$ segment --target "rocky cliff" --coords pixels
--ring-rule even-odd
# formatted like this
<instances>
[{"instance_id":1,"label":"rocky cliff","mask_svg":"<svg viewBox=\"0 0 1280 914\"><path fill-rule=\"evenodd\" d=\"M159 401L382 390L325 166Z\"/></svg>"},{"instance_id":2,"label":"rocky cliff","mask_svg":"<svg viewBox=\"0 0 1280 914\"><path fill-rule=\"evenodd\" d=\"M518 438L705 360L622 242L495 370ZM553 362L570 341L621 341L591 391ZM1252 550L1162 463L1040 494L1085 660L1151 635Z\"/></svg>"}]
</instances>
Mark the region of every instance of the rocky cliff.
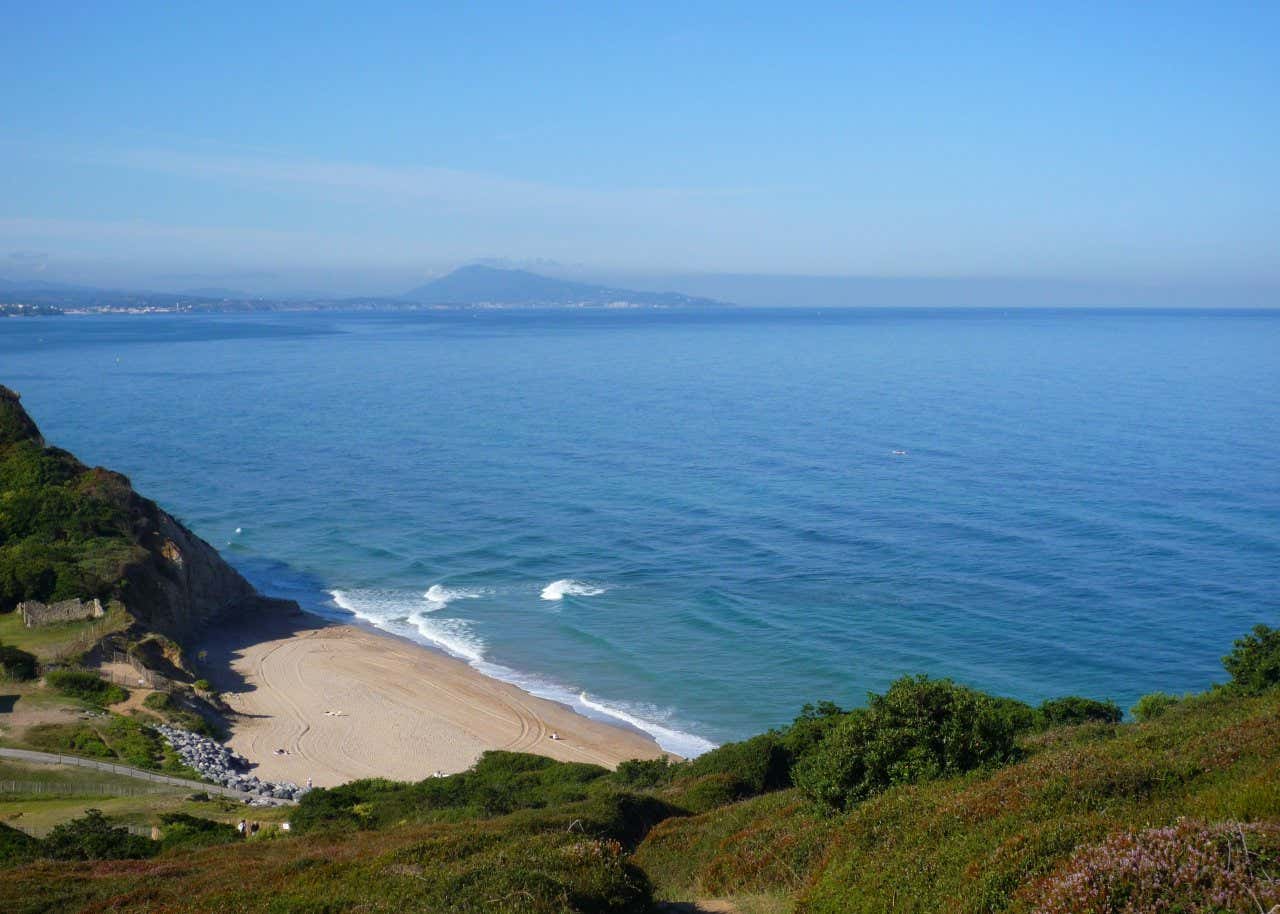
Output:
<instances>
[{"instance_id":1,"label":"rocky cliff","mask_svg":"<svg viewBox=\"0 0 1280 914\"><path fill-rule=\"evenodd\" d=\"M20 599L102 598L119 600L141 625L182 641L190 639L216 620L239 611L272 611L280 603L263 597L209 545L152 501L136 493L127 477L101 468L89 468L67 452L48 446L15 392L0 385L0 611L10 611Z\"/></svg>"}]
</instances>

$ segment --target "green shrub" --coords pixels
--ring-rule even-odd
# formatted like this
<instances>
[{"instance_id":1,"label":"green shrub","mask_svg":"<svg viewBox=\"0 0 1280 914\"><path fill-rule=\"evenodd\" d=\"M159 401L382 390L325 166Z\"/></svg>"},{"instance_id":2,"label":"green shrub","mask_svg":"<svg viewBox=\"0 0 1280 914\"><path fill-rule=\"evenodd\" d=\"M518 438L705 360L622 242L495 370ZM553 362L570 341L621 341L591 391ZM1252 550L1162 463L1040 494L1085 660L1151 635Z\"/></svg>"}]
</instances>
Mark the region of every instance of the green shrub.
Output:
<instances>
[{"instance_id":1,"label":"green shrub","mask_svg":"<svg viewBox=\"0 0 1280 914\"><path fill-rule=\"evenodd\" d=\"M1280 629L1272 629L1265 625L1257 625L1250 634L1236 641L1232 652L1221 660L1232 678L1231 687L1242 694L1257 695L1280 683Z\"/></svg>"},{"instance_id":2,"label":"green shrub","mask_svg":"<svg viewBox=\"0 0 1280 914\"><path fill-rule=\"evenodd\" d=\"M38 840L10 826L0 823L0 868L19 864L30 861L39 855L40 845Z\"/></svg>"},{"instance_id":3,"label":"green shrub","mask_svg":"<svg viewBox=\"0 0 1280 914\"><path fill-rule=\"evenodd\" d=\"M651 795L624 793L605 793L582 801L538 809L524 809L494 821L504 834L532 834L549 830L560 831L616 841L625 847L632 848L641 841L655 825L682 812L662 798Z\"/></svg>"},{"instance_id":4,"label":"green shrub","mask_svg":"<svg viewBox=\"0 0 1280 914\"><path fill-rule=\"evenodd\" d=\"M145 697L142 703L145 708L155 711L163 715L167 715L177 710L177 706L168 693L164 692L154 692Z\"/></svg>"},{"instance_id":5,"label":"green shrub","mask_svg":"<svg viewBox=\"0 0 1280 914\"><path fill-rule=\"evenodd\" d=\"M1091 723L1119 723L1123 717L1123 712L1114 701L1102 701L1076 696L1069 696L1045 701L1036 710L1037 723L1043 728Z\"/></svg>"},{"instance_id":6,"label":"green shrub","mask_svg":"<svg viewBox=\"0 0 1280 914\"><path fill-rule=\"evenodd\" d=\"M0 446L25 441L40 441L40 434L37 427L21 406L18 393L4 386L0 386Z\"/></svg>"},{"instance_id":7,"label":"green shrub","mask_svg":"<svg viewBox=\"0 0 1280 914\"><path fill-rule=\"evenodd\" d=\"M669 796L671 802L682 809L695 814L708 811L760 793L752 784L732 774L726 773L707 774L699 778L683 782Z\"/></svg>"},{"instance_id":8,"label":"green shrub","mask_svg":"<svg viewBox=\"0 0 1280 914\"><path fill-rule=\"evenodd\" d=\"M195 680L193 684L193 688L200 692L209 693L213 692L213 688L209 680L203 678Z\"/></svg>"},{"instance_id":9,"label":"green shrub","mask_svg":"<svg viewBox=\"0 0 1280 914\"><path fill-rule=\"evenodd\" d=\"M714 774L732 775L747 785L750 793L757 794L789 786L791 777L791 758L778 733L765 733L740 742L726 744L697 757L683 765L677 778L699 778Z\"/></svg>"},{"instance_id":10,"label":"green shrub","mask_svg":"<svg viewBox=\"0 0 1280 914\"><path fill-rule=\"evenodd\" d=\"M167 851L177 848L190 849L230 843L238 840L240 836L235 826L197 817L182 813L167 813L160 816L162 828L162 848Z\"/></svg>"},{"instance_id":11,"label":"green shrub","mask_svg":"<svg viewBox=\"0 0 1280 914\"><path fill-rule=\"evenodd\" d=\"M56 826L41 843L41 855L58 860L99 860L144 858L154 855L160 846L146 838L130 834L126 828L112 826L100 810L88 809L83 817Z\"/></svg>"},{"instance_id":12,"label":"green shrub","mask_svg":"<svg viewBox=\"0 0 1280 914\"><path fill-rule=\"evenodd\" d=\"M133 495L126 478L100 469L87 468L67 452L44 446L37 429L12 392L0 388L0 501L5 507L0 513L0 608L8 609L24 599L53 600L109 596L118 586L124 568L147 554L134 540L130 515Z\"/></svg>"},{"instance_id":13,"label":"green shrub","mask_svg":"<svg viewBox=\"0 0 1280 914\"><path fill-rule=\"evenodd\" d=\"M184 706L169 693L155 692L145 697L143 703L144 707L159 714L169 723L191 732L216 739L221 739L224 735L220 729L194 710Z\"/></svg>"},{"instance_id":14,"label":"green shrub","mask_svg":"<svg viewBox=\"0 0 1280 914\"><path fill-rule=\"evenodd\" d=\"M1155 692L1141 696L1130 711L1133 717L1140 722L1153 720L1161 716L1181 701L1180 697L1161 692Z\"/></svg>"},{"instance_id":15,"label":"green shrub","mask_svg":"<svg viewBox=\"0 0 1280 914\"><path fill-rule=\"evenodd\" d=\"M626 789L647 789L656 787L669 782L677 768L665 757L654 759L634 759L621 762L609 778L610 782Z\"/></svg>"},{"instance_id":16,"label":"green shrub","mask_svg":"<svg viewBox=\"0 0 1280 914\"><path fill-rule=\"evenodd\" d=\"M788 754L792 764L814 751L848 712L828 700L815 704L806 704L790 726L781 733L781 744Z\"/></svg>"},{"instance_id":17,"label":"green shrub","mask_svg":"<svg viewBox=\"0 0 1280 914\"><path fill-rule=\"evenodd\" d=\"M100 727L104 737L117 757L127 764L144 769L161 769L165 768L167 742L154 729L147 727L132 719L113 715Z\"/></svg>"},{"instance_id":18,"label":"green shrub","mask_svg":"<svg viewBox=\"0 0 1280 914\"><path fill-rule=\"evenodd\" d=\"M31 445L19 445L0 453L0 496L4 497L5 511L0 513L0 603L8 607L27 599L53 601L75 597L108 596L113 592L125 566L138 559L141 550L132 540L127 511L127 498L115 495L108 499L95 492L93 486L83 487L81 474L91 475L68 455L50 456ZM47 465L65 462L70 479L60 479L57 473L46 472Z\"/></svg>"},{"instance_id":19,"label":"green shrub","mask_svg":"<svg viewBox=\"0 0 1280 914\"><path fill-rule=\"evenodd\" d=\"M105 759L117 759L123 763L143 769L168 772L179 776L200 778L198 774L187 766L157 731L134 719L112 714L91 722L71 724L39 724L26 729L23 739L25 745L36 750Z\"/></svg>"},{"instance_id":20,"label":"green shrub","mask_svg":"<svg viewBox=\"0 0 1280 914\"><path fill-rule=\"evenodd\" d=\"M437 821L492 817L523 809L540 808L574 802L587 798L592 784L608 776L608 770L591 764L558 762L547 757L502 751L485 752L470 771L441 778L429 778L414 784L377 779L356 781L335 788L310 790L303 798L292 820L292 827L301 832L314 829L379 828L389 824L412 821Z\"/></svg>"},{"instance_id":21,"label":"green shrub","mask_svg":"<svg viewBox=\"0 0 1280 914\"><path fill-rule=\"evenodd\" d=\"M884 695L872 695L868 707L847 714L816 751L797 764L792 776L808 797L832 808L843 809L890 786L963 773L983 766L1011 761L1016 755L1015 739L1021 729L1024 716L1011 713L1008 703L952 682L920 676L899 678Z\"/></svg>"},{"instance_id":22,"label":"green shrub","mask_svg":"<svg viewBox=\"0 0 1280 914\"><path fill-rule=\"evenodd\" d=\"M28 681L37 677L37 658L32 654L10 645L0 645L0 680L21 681Z\"/></svg>"},{"instance_id":23,"label":"green shrub","mask_svg":"<svg viewBox=\"0 0 1280 914\"><path fill-rule=\"evenodd\" d=\"M129 693L123 688L105 680L96 674L85 670L65 669L51 671L45 675L46 685L60 693L102 707L127 700Z\"/></svg>"}]
</instances>

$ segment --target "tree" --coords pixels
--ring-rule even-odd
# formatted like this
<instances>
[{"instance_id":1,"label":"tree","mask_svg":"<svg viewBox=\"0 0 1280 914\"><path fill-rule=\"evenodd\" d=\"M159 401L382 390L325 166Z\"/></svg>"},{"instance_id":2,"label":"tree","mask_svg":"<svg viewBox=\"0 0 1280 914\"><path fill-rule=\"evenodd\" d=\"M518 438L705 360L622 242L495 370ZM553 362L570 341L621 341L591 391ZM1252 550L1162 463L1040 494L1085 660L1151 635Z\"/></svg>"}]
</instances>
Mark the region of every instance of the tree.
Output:
<instances>
[{"instance_id":1,"label":"tree","mask_svg":"<svg viewBox=\"0 0 1280 914\"><path fill-rule=\"evenodd\" d=\"M1048 727L1076 725L1090 722L1109 723L1119 723L1124 715L1121 709L1114 701L1103 701L1077 696L1068 696L1062 698L1047 700L1040 705L1037 712L1041 726Z\"/></svg>"},{"instance_id":2,"label":"tree","mask_svg":"<svg viewBox=\"0 0 1280 914\"><path fill-rule=\"evenodd\" d=\"M1253 695L1259 694L1280 683L1280 631L1260 624L1253 629L1252 633L1236 641L1232 652L1222 659L1222 663L1232 678L1231 687L1242 694Z\"/></svg>"},{"instance_id":3,"label":"tree","mask_svg":"<svg viewBox=\"0 0 1280 914\"><path fill-rule=\"evenodd\" d=\"M37 677L37 658L32 654L13 646L0 644L0 681L7 679L13 681L28 681Z\"/></svg>"},{"instance_id":4,"label":"tree","mask_svg":"<svg viewBox=\"0 0 1280 914\"><path fill-rule=\"evenodd\" d=\"M99 809L87 809L84 816L56 826L42 842L44 856L59 860L88 860L133 859L153 856L157 851L159 846L145 838L130 834L126 828L112 826Z\"/></svg>"},{"instance_id":5,"label":"tree","mask_svg":"<svg viewBox=\"0 0 1280 914\"><path fill-rule=\"evenodd\" d=\"M1030 718L1027 706L994 697L947 680L920 676L899 678L884 695L871 695L868 706L846 714L815 750L800 761L793 772L794 781L810 798L840 810L894 785L959 774L991 764L1007 762L1016 756L1015 738Z\"/></svg>"}]
</instances>

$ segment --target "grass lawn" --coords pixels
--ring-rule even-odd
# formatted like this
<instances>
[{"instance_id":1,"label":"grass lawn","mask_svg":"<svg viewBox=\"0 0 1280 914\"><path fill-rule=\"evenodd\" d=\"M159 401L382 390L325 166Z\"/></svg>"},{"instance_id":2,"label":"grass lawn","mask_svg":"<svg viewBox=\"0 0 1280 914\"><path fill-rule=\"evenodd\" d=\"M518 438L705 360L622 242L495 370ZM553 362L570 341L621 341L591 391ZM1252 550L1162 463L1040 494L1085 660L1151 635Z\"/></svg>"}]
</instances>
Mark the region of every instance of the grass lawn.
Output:
<instances>
[{"instance_id":1,"label":"grass lawn","mask_svg":"<svg viewBox=\"0 0 1280 914\"><path fill-rule=\"evenodd\" d=\"M175 795L128 797L57 797L44 798L37 796L14 798L10 795L0 795L0 821L15 826L42 832L58 824L84 815L88 808L98 809L119 824L146 826L158 824L161 813L180 812L194 816L233 824L243 818L269 825L276 825L290 818L292 807L250 807L230 800L192 801L185 798L190 795L184 792Z\"/></svg>"},{"instance_id":2,"label":"grass lawn","mask_svg":"<svg viewBox=\"0 0 1280 914\"><path fill-rule=\"evenodd\" d=\"M293 807L253 808L226 798L213 798L208 801L190 801L191 790L70 766L48 766L6 761L0 762L0 822L43 831L60 823L83 815L86 809L96 808L122 823L142 826L156 824L161 813L179 812L233 824L243 818L274 824L289 820ZM8 781L20 782L20 792L6 791ZM48 792L34 792L26 785L40 783ZM113 795L124 791L140 791L136 796Z\"/></svg>"},{"instance_id":3,"label":"grass lawn","mask_svg":"<svg viewBox=\"0 0 1280 914\"><path fill-rule=\"evenodd\" d=\"M16 611L0 614L0 643L12 645L36 655L42 661L54 660L87 649L98 640L112 632L122 630L130 624L132 618L118 605L112 607L102 619L78 621L31 628L25 626L20 614Z\"/></svg>"},{"instance_id":4,"label":"grass lawn","mask_svg":"<svg viewBox=\"0 0 1280 914\"><path fill-rule=\"evenodd\" d=\"M145 781L127 776L69 765L46 765L2 759L0 763L0 788L7 781L38 782L51 790L56 788L60 796L108 796L117 790L137 790L141 788L157 788L176 795L185 795L190 792L184 788ZM0 790L0 798L7 800L12 799L11 795Z\"/></svg>"}]
</instances>

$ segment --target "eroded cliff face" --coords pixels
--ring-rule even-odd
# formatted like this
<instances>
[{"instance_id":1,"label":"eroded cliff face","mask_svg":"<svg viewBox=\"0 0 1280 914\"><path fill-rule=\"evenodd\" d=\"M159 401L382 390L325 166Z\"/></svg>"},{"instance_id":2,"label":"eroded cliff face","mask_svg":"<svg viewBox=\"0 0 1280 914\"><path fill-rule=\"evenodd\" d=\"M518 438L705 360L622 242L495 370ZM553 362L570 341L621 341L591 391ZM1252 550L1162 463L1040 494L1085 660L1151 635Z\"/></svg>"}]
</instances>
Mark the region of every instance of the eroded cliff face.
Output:
<instances>
[{"instance_id":1,"label":"eroded cliff face","mask_svg":"<svg viewBox=\"0 0 1280 914\"><path fill-rule=\"evenodd\" d=\"M151 501L135 494L132 514L137 542L147 551L147 558L126 568L122 599L128 610L146 626L180 640L188 640L217 620L253 608L263 600L253 587L220 556L216 550Z\"/></svg>"},{"instance_id":2,"label":"eroded cliff face","mask_svg":"<svg viewBox=\"0 0 1280 914\"><path fill-rule=\"evenodd\" d=\"M100 468L89 468L64 451L46 447L38 428L20 404L18 394L0 385L0 443L44 454L56 462L56 472L66 477L65 486L75 494L77 508L103 508L119 519L112 535L128 540L109 594L85 593L81 597L104 596L119 599L142 626L181 641L190 641L214 623L244 612L274 612L293 605L263 597L208 544L153 502L135 492L126 476ZM20 501L27 478L16 476L1 487L0 496ZM0 548L7 546L0 536Z\"/></svg>"}]
</instances>

